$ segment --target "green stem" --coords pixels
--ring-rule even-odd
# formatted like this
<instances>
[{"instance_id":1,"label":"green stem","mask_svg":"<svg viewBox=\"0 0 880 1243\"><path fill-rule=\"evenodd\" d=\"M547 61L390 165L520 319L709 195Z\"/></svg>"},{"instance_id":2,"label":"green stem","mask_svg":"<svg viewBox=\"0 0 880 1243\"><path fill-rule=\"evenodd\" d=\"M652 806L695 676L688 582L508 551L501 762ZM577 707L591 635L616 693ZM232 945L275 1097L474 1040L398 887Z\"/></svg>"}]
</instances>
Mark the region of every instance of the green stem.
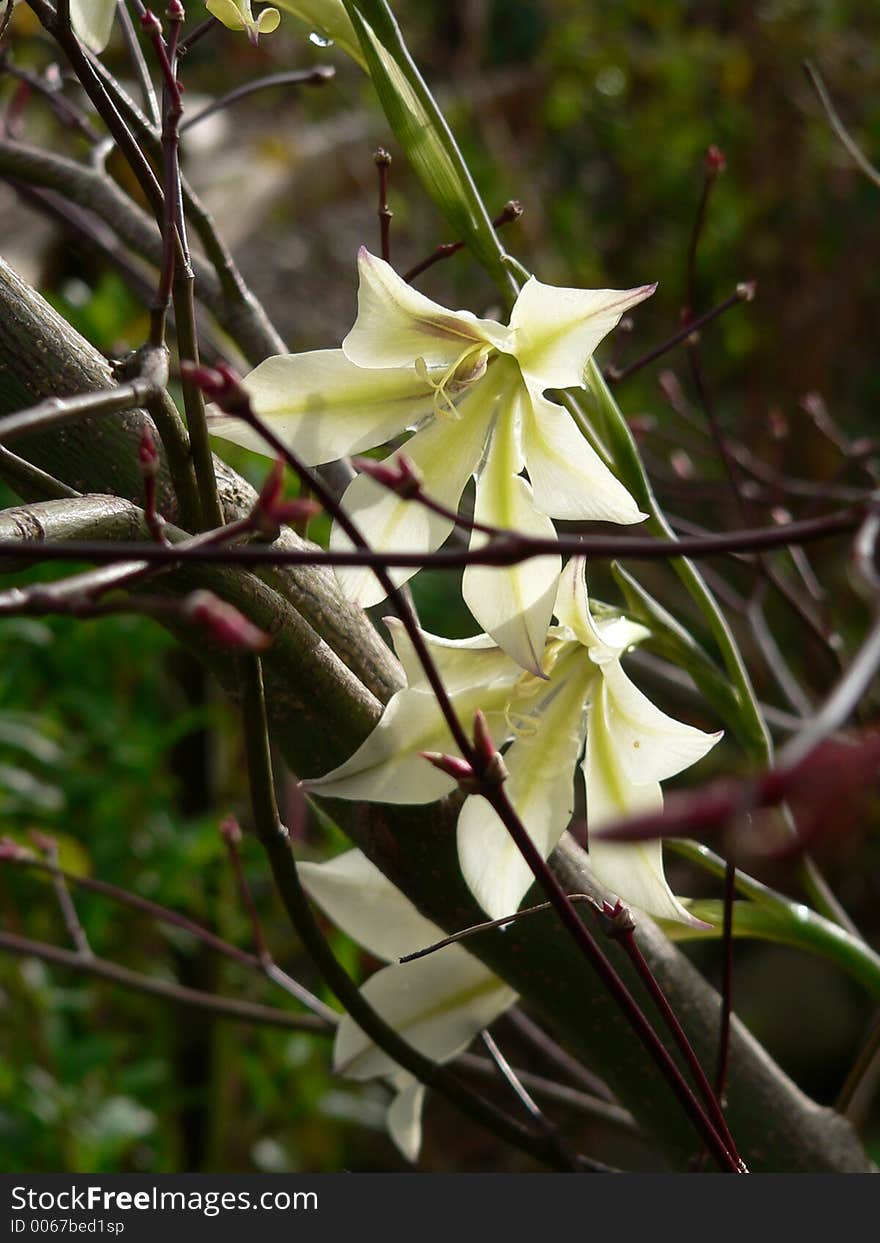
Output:
<instances>
[{"instance_id":1,"label":"green stem","mask_svg":"<svg viewBox=\"0 0 880 1243\"><path fill-rule=\"evenodd\" d=\"M860 938L830 919L791 899L737 869L734 880L736 890L750 900L748 904L737 904L734 909L734 936L756 938L778 942L815 954L835 963L857 980L876 998L880 998L880 956ZM690 903L690 912L718 926L707 932L679 926L663 925L672 939L711 938L720 935L721 903L701 900ZM692 841L669 840L669 847L719 879L725 876L726 862L706 846Z\"/></svg>"}]
</instances>

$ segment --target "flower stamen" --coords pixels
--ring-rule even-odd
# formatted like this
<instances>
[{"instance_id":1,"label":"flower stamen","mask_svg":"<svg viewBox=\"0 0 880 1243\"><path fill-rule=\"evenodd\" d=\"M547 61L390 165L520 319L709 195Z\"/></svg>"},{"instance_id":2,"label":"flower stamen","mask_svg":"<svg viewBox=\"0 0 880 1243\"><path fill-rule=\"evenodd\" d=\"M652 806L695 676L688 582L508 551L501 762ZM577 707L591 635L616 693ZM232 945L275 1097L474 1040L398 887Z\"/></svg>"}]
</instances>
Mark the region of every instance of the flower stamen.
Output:
<instances>
[{"instance_id":1,"label":"flower stamen","mask_svg":"<svg viewBox=\"0 0 880 1243\"><path fill-rule=\"evenodd\" d=\"M424 358L420 357L415 360L415 370L420 379L434 390L433 411L436 417L448 420L459 420L461 416L454 403L454 398L458 396L471 385L481 379L485 373L487 365L488 348L483 345L470 346L466 348L443 373L439 380L431 375Z\"/></svg>"}]
</instances>

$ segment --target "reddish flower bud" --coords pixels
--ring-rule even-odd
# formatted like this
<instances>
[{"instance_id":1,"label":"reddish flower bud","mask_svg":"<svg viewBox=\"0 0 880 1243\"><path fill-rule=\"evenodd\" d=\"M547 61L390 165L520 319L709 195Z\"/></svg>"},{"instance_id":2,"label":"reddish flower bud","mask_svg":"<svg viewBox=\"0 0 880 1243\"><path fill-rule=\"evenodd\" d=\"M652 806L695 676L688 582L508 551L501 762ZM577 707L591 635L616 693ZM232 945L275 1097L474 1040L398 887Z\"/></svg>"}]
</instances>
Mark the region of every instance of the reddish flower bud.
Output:
<instances>
[{"instance_id":1,"label":"reddish flower bud","mask_svg":"<svg viewBox=\"0 0 880 1243\"><path fill-rule=\"evenodd\" d=\"M145 424L139 444L138 455L141 472L145 478L153 478L158 474L160 466L160 458L151 429Z\"/></svg>"},{"instance_id":2,"label":"reddish flower bud","mask_svg":"<svg viewBox=\"0 0 880 1243\"><path fill-rule=\"evenodd\" d=\"M180 360L180 372L182 377L198 386L208 399L216 403L225 413L238 414L249 408L249 398L241 383L240 377L228 364L221 362L213 368L197 364L189 360Z\"/></svg>"},{"instance_id":3,"label":"reddish flower bud","mask_svg":"<svg viewBox=\"0 0 880 1243\"><path fill-rule=\"evenodd\" d=\"M162 36L162 25L158 18L151 10L147 9L140 18L140 22L143 30L150 38Z\"/></svg>"},{"instance_id":4,"label":"reddish flower bud","mask_svg":"<svg viewBox=\"0 0 880 1243\"><path fill-rule=\"evenodd\" d=\"M282 458L278 458L273 463L258 496L258 504L271 512L281 498L283 488L285 464Z\"/></svg>"},{"instance_id":5,"label":"reddish flower bud","mask_svg":"<svg viewBox=\"0 0 880 1243\"><path fill-rule=\"evenodd\" d=\"M235 845L239 844L242 839L242 832L238 821L235 816L230 814L222 820L219 826L219 831L221 836L228 844Z\"/></svg>"},{"instance_id":6,"label":"reddish flower bud","mask_svg":"<svg viewBox=\"0 0 880 1243\"><path fill-rule=\"evenodd\" d=\"M33 828L28 835L36 847L47 854L54 854L57 850L57 843L55 839L39 830Z\"/></svg>"},{"instance_id":7,"label":"reddish flower bud","mask_svg":"<svg viewBox=\"0 0 880 1243\"><path fill-rule=\"evenodd\" d=\"M166 12L169 21L180 22L184 21L186 16L184 7L180 0L169 0L168 6Z\"/></svg>"},{"instance_id":8,"label":"reddish flower bud","mask_svg":"<svg viewBox=\"0 0 880 1243\"><path fill-rule=\"evenodd\" d=\"M200 590L190 593L183 602L183 614L204 628L215 642L225 647L256 652L265 650L271 643L271 637L248 620L239 610L220 599L211 592Z\"/></svg>"},{"instance_id":9,"label":"reddish flower bud","mask_svg":"<svg viewBox=\"0 0 880 1243\"><path fill-rule=\"evenodd\" d=\"M268 539L277 539L280 532L280 525L284 523L295 524L305 523L322 510L320 503L310 498L294 498L288 501L282 498L285 463L279 458L273 465L263 485L251 515L255 529Z\"/></svg>"},{"instance_id":10,"label":"reddish flower bud","mask_svg":"<svg viewBox=\"0 0 880 1243\"><path fill-rule=\"evenodd\" d=\"M497 754L497 749L488 727L485 716L482 710L477 710L474 717L473 739L477 755L484 763L489 764Z\"/></svg>"},{"instance_id":11,"label":"reddish flower bud","mask_svg":"<svg viewBox=\"0 0 880 1243\"><path fill-rule=\"evenodd\" d=\"M403 499L414 499L421 494L422 477L414 463L405 454L399 454L392 463L382 463L366 458L354 458L353 463L357 469L367 474L383 487L394 493Z\"/></svg>"},{"instance_id":12,"label":"reddish flower bud","mask_svg":"<svg viewBox=\"0 0 880 1243\"><path fill-rule=\"evenodd\" d=\"M635 930L636 922L630 909L618 898L612 903L603 899L600 913L609 926L606 930L608 935L615 936L626 935Z\"/></svg>"},{"instance_id":13,"label":"reddish flower bud","mask_svg":"<svg viewBox=\"0 0 880 1243\"><path fill-rule=\"evenodd\" d=\"M310 498L295 498L288 501L281 501L274 508L272 512L278 522L296 525L309 521L323 511L322 506L317 500Z\"/></svg>"},{"instance_id":14,"label":"reddish flower bud","mask_svg":"<svg viewBox=\"0 0 880 1243\"><path fill-rule=\"evenodd\" d=\"M726 171L726 157L723 151L717 145L711 144L706 153L704 164L707 175L714 177Z\"/></svg>"}]
</instances>

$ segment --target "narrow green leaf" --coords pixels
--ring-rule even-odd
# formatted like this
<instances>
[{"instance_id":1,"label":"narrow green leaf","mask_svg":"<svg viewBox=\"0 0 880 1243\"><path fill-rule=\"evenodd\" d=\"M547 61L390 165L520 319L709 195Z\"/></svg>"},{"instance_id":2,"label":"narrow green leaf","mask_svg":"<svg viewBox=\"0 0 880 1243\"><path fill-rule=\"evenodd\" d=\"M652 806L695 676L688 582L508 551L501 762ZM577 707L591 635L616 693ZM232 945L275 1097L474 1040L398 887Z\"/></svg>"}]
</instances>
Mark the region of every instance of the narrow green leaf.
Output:
<instances>
[{"instance_id":1,"label":"narrow green leaf","mask_svg":"<svg viewBox=\"0 0 880 1243\"><path fill-rule=\"evenodd\" d=\"M748 901L738 901L733 906L733 932L735 937L757 939L787 945L826 959L840 967L867 989L873 997L880 999L880 957L864 943L836 924L818 914L803 904L787 903L771 907ZM713 925L710 930L695 929L686 925L663 921L663 928L672 940L717 939L722 935L723 917L723 903L718 900L692 900L684 903L693 915Z\"/></svg>"},{"instance_id":2,"label":"narrow green leaf","mask_svg":"<svg viewBox=\"0 0 880 1243\"><path fill-rule=\"evenodd\" d=\"M422 184L444 216L456 238L465 242L506 295L516 294L516 287L504 263L504 253L463 157L441 111L409 53L393 15L385 0L342 0L359 39L367 69L389 123Z\"/></svg>"}]
</instances>

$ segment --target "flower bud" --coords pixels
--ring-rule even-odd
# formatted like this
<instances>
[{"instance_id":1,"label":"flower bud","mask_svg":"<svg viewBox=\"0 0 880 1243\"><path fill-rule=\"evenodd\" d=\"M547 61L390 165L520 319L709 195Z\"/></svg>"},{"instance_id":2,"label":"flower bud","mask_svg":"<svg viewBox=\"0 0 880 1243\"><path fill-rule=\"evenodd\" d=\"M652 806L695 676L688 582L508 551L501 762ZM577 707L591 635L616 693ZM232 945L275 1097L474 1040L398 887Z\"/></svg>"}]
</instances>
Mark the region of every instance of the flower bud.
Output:
<instances>
[{"instance_id":1,"label":"flower bud","mask_svg":"<svg viewBox=\"0 0 880 1243\"><path fill-rule=\"evenodd\" d=\"M391 464L360 457L353 459L353 463L357 469L373 478L380 485L403 499L414 499L421 494L422 476L415 464L405 454L399 454Z\"/></svg>"},{"instance_id":2,"label":"flower bud","mask_svg":"<svg viewBox=\"0 0 880 1243\"><path fill-rule=\"evenodd\" d=\"M207 591L198 590L189 594L183 602L184 615L204 628L215 642L225 647L256 652L265 650L271 643L271 637L252 623L236 608Z\"/></svg>"}]
</instances>

